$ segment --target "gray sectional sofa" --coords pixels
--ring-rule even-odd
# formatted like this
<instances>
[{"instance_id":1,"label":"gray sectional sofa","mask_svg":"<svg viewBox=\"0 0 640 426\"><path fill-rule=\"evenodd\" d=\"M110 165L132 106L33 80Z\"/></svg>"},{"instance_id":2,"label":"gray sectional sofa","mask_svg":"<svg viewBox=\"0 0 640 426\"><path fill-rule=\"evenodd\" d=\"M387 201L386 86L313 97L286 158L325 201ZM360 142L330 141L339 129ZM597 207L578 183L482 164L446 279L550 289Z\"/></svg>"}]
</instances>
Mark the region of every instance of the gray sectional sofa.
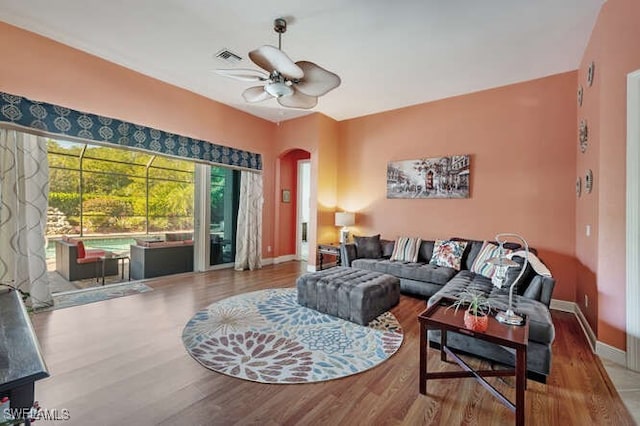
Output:
<instances>
[{"instance_id":1,"label":"gray sectional sofa","mask_svg":"<svg viewBox=\"0 0 640 426\"><path fill-rule=\"evenodd\" d=\"M341 246L341 256L342 266L350 267L386 273L400 278L401 292L426 299L430 305L442 297L457 298L466 289L471 289L482 293L489 297L493 308L504 311L508 305L508 288L522 268L509 268L506 286L499 289L494 286L489 278L475 273L470 270L483 245L483 241L452 238L456 240L467 241L467 246L462 256L461 270L430 264L435 241L421 241L417 262L403 262L390 260L395 241L383 240L376 235L359 244L345 244ZM529 264L523 276L514 290L514 311L528 316L530 326L527 356L527 369L529 378L545 383L551 367L551 347L555 334L549 307L555 282L553 278L537 274ZM508 365L514 365L514 354L509 349L464 335L453 333L448 336L448 345L460 351ZM440 340L438 331L430 331L429 338L432 346L437 346ZM512 259L523 265L524 259L516 256ZM509 248L517 250L519 245L510 243ZM376 238L380 241L376 246ZM536 253L535 249L531 249L532 253Z\"/></svg>"}]
</instances>

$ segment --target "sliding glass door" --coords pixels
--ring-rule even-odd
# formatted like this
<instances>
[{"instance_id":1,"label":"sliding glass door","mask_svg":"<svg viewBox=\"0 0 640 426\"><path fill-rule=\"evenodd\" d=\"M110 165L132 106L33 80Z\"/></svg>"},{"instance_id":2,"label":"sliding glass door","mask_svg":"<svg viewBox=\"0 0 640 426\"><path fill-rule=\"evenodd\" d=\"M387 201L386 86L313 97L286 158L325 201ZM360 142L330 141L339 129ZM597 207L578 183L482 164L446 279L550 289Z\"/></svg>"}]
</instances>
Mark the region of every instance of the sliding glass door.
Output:
<instances>
[{"instance_id":1,"label":"sliding glass door","mask_svg":"<svg viewBox=\"0 0 640 426\"><path fill-rule=\"evenodd\" d=\"M240 172L227 168L213 166L211 170L210 193L211 197L210 220L210 248L209 265L215 265L235 262L237 217L239 200Z\"/></svg>"}]
</instances>

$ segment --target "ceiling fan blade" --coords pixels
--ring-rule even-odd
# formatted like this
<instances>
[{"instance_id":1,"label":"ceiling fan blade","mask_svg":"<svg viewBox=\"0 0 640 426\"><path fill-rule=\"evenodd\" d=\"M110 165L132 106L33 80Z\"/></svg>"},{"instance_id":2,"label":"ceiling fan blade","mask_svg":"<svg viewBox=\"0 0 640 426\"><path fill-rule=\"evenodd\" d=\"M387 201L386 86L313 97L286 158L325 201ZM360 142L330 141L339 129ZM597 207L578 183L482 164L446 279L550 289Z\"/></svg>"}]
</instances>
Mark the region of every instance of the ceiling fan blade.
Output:
<instances>
[{"instance_id":1,"label":"ceiling fan blade","mask_svg":"<svg viewBox=\"0 0 640 426\"><path fill-rule=\"evenodd\" d=\"M269 76L263 72L258 70L248 69L216 69L215 72L220 75L242 81L255 82L268 80Z\"/></svg>"},{"instance_id":2,"label":"ceiling fan blade","mask_svg":"<svg viewBox=\"0 0 640 426\"><path fill-rule=\"evenodd\" d=\"M317 97L325 94L337 87L341 84L341 80L339 76L309 61L300 61L295 63L304 71L304 76L302 80L296 84L296 89L297 89L304 94Z\"/></svg>"},{"instance_id":3,"label":"ceiling fan blade","mask_svg":"<svg viewBox=\"0 0 640 426\"><path fill-rule=\"evenodd\" d=\"M270 73L277 70L281 75L290 80L294 80L303 78L304 74L303 70L297 65L283 52L274 46L265 45L248 53L250 58L256 65L257 65Z\"/></svg>"},{"instance_id":4,"label":"ceiling fan blade","mask_svg":"<svg viewBox=\"0 0 640 426\"><path fill-rule=\"evenodd\" d=\"M318 101L316 96L309 96L295 90L293 95L287 96L283 96L277 99L279 104L285 107L294 108L306 109L310 109L316 106Z\"/></svg>"},{"instance_id":5,"label":"ceiling fan blade","mask_svg":"<svg viewBox=\"0 0 640 426\"><path fill-rule=\"evenodd\" d=\"M265 91L263 86L256 86L246 89L242 94L242 95L246 102L253 103L260 102L272 98L270 94Z\"/></svg>"}]
</instances>

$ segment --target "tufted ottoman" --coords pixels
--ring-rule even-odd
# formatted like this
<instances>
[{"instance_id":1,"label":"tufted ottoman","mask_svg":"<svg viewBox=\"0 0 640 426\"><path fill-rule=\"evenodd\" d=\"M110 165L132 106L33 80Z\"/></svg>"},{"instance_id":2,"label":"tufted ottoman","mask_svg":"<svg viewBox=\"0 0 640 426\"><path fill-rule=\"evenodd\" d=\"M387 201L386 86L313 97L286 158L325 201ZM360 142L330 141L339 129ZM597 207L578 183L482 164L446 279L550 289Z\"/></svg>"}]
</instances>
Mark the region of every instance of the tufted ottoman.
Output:
<instances>
[{"instance_id":1,"label":"tufted ottoman","mask_svg":"<svg viewBox=\"0 0 640 426\"><path fill-rule=\"evenodd\" d=\"M296 282L298 293L298 303L321 312L363 325L367 324L381 314L398 304L400 295L400 286L399 279L393 276L382 273L347 267L335 267L327 270L305 274L299 277Z\"/></svg>"}]
</instances>

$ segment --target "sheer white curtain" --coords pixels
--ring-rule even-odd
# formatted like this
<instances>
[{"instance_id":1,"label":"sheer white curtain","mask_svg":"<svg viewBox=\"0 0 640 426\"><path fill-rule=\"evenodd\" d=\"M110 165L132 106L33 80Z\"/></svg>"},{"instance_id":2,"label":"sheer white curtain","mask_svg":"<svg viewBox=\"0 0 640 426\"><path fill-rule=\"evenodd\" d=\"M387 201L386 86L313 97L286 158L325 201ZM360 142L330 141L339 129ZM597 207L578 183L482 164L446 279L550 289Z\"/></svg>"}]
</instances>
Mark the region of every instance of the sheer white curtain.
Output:
<instances>
[{"instance_id":1,"label":"sheer white curtain","mask_svg":"<svg viewBox=\"0 0 640 426\"><path fill-rule=\"evenodd\" d=\"M240 195L237 226L235 269L240 270L248 269L252 270L261 268L262 224L263 188L262 174L254 172L241 171L241 176Z\"/></svg>"},{"instance_id":2,"label":"sheer white curtain","mask_svg":"<svg viewBox=\"0 0 640 426\"><path fill-rule=\"evenodd\" d=\"M10 284L31 295L29 302L33 307L51 306L52 300L48 281L45 249L45 230L46 226L49 185L49 174L47 156L47 144L45 138L7 129L0 128L0 282Z\"/></svg>"}]
</instances>

